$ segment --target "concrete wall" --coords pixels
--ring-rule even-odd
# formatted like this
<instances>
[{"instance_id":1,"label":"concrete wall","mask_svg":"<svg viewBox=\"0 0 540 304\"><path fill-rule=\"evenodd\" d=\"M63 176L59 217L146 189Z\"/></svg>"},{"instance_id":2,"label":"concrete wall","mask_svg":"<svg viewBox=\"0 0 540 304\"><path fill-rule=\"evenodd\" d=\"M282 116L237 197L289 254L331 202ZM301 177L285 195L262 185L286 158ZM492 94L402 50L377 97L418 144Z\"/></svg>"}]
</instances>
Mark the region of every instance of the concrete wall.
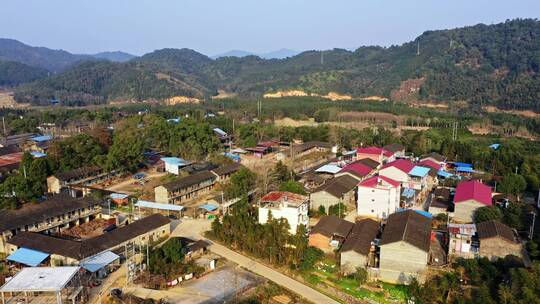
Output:
<instances>
[{"instance_id":1,"label":"concrete wall","mask_svg":"<svg viewBox=\"0 0 540 304\"><path fill-rule=\"evenodd\" d=\"M343 202L341 199L334 196L323 190L320 190L322 191L315 192L310 195L310 209L313 210L318 210L319 206L321 206L321 205L325 207L326 213L328 213L329 207L340 203Z\"/></svg>"},{"instance_id":2,"label":"concrete wall","mask_svg":"<svg viewBox=\"0 0 540 304\"><path fill-rule=\"evenodd\" d=\"M54 176L49 176L51 177L47 177L47 191L50 193L60 193L61 188L61 184L59 179Z\"/></svg>"},{"instance_id":3,"label":"concrete wall","mask_svg":"<svg viewBox=\"0 0 540 304\"><path fill-rule=\"evenodd\" d=\"M154 189L155 195L155 201L158 203L169 203L169 200L168 191L165 187L161 186L159 186Z\"/></svg>"},{"instance_id":4,"label":"concrete wall","mask_svg":"<svg viewBox=\"0 0 540 304\"><path fill-rule=\"evenodd\" d=\"M472 223L474 214L476 210L482 207L487 206L474 200L468 200L461 202L455 204L454 214L453 221L460 223Z\"/></svg>"},{"instance_id":5,"label":"concrete wall","mask_svg":"<svg viewBox=\"0 0 540 304\"><path fill-rule=\"evenodd\" d=\"M400 198L400 187L394 188L382 189L358 186L357 211L357 215L380 218L386 218L393 213L399 208Z\"/></svg>"},{"instance_id":6,"label":"concrete wall","mask_svg":"<svg viewBox=\"0 0 540 304\"><path fill-rule=\"evenodd\" d=\"M480 242L479 255L482 257L486 257L492 261L495 261L499 258L503 258L508 255L514 255L518 257L522 257L522 245L519 243L511 242L503 238L499 237L493 237L486 239L481 239Z\"/></svg>"},{"instance_id":7,"label":"concrete wall","mask_svg":"<svg viewBox=\"0 0 540 304\"><path fill-rule=\"evenodd\" d=\"M360 267L365 268L368 261L367 256L361 254L353 250L345 252L340 253L340 259L341 271L345 274L350 274L356 272L356 268Z\"/></svg>"},{"instance_id":8,"label":"concrete wall","mask_svg":"<svg viewBox=\"0 0 540 304\"><path fill-rule=\"evenodd\" d=\"M424 279L423 274L427 268L428 258L428 253L404 241L400 241L380 246L380 280L391 283L408 284L412 277L416 277L420 282Z\"/></svg>"},{"instance_id":9,"label":"concrete wall","mask_svg":"<svg viewBox=\"0 0 540 304\"><path fill-rule=\"evenodd\" d=\"M330 246L330 243L331 239L321 234L317 233L318 234L310 234L308 243L309 245L320 249L327 253L329 253L333 251L335 249Z\"/></svg>"}]
</instances>

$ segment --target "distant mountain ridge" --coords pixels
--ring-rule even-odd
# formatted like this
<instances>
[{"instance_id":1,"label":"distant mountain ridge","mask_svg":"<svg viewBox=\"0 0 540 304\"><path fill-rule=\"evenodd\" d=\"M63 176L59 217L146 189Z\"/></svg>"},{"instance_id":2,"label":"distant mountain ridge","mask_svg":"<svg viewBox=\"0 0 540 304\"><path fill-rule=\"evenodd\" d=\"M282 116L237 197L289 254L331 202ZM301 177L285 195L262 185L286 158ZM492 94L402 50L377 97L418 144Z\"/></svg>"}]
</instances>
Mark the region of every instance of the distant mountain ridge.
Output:
<instances>
[{"instance_id":1,"label":"distant mountain ridge","mask_svg":"<svg viewBox=\"0 0 540 304\"><path fill-rule=\"evenodd\" d=\"M472 107L492 105L505 109L526 109L540 112L540 25L540 21L533 19L517 19L493 25L478 25L446 30L427 31L412 41L396 46L387 47L371 46L361 47L353 51L342 49L319 51L306 51L288 58L267 60L256 56L211 58L191 49L164 49L155 51L122 63L106 61L87 60L55 75L19 86L14 94L17 101L44 105L52 98L59 98L63 104L86 104L103 103L113 100L161 100L176 96L207 98L216 95L218 90L235 94L240 97L259 97L268 92L295 90L325 95L331 92L356 97L377 96L399 101L461 103L466 102Z\"/></svg>"},{"instance_id":2,"label":"distant mountain ridge","mask_svg":"<svg viewBox=\"0 0 540 304\"><path fill-rule=\"evenodd\" d=\"M93 57L99 59L103 59L108 60L114 62L124 62L128 61L137 57L137 56L125 52L119 51L109 51L107 52L101 52L96 54L90 55Z\"/></svg>"},{"instance_id":3,"label":"distant mountain ridge","mask_svg":"<svg viewBox=\"0 0 540 304\"><path fill-rule=\"evenodd\" d=\"M283 48L281 49L264 53L257 53L240 50L233 50L220 54L212 56L211 58L215 59L223 57L238 57L240 58L250 56L257 56L264 59L282 59L295 56L299 54L300 52L291 49Z\"/></svg>"}]
</instances>

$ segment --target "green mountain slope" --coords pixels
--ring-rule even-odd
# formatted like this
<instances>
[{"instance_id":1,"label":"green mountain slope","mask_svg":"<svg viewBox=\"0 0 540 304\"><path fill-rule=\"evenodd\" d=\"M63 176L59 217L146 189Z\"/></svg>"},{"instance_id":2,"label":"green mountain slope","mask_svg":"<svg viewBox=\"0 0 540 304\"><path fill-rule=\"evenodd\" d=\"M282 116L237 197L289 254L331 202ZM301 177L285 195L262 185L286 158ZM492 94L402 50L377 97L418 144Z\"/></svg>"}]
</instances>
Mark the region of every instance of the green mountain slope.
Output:
<instances>
[{"instance_id":1,"label":"green mountain slope","mask_svg":"<svg viewBox=\"0 0 540 304\"><path fill-rule=\"evenodd\" d=\"M72 54L63 50L54 50L43 47L33 47L12 39L6 39L0 38L0 60L13 61L23 63L27 65L42 68L52 72L60 72L83 60L92 59L92 56Z\"/></svg>"},{"instance_id":2,"label":"green mountain slope","mask_svg":"<svg viewBox=\"0 0 540 304\"><path fill-rule=\"evenodd\" d=\"M54 96L67 103L86 103L85 95L93 102L105 102L112 99L159 99L180 95L196 97L208 97L220 90L236 93L241 96L258 97L265 93L280 90L297 89L323 94L334 92L358 97L375 95L388 97L397 100L421 100L446 102L465 101L473 105L491 104L508 109L532 109L540 112L540 21L530 19L522 20L518 19L494 25L479 25L449 30L427 31L411 42L386 48L378 47L362 47L353 52L340 49L324 51L308 51L286 59L262 59L255 56L219 58L215 60L189 49L165 49L156 51L122 64L104 63L81 64L64 73L23 86L17 91L16 100L42 103ZM97 75L107 75L107 83L101 84Z\"/></svg>"},{"instance_id":3,"label":"green mountain slope","mask_svg":"<svg viewBox=\"0 0 540 304\"><path fill-rule=\"evenodd\" d=\"M33 67L21 63L10 61L0 61L0 86L13 86L33 81L47 77L49 73L47 70L41 68Z\"/></svg>"}]
</instances>

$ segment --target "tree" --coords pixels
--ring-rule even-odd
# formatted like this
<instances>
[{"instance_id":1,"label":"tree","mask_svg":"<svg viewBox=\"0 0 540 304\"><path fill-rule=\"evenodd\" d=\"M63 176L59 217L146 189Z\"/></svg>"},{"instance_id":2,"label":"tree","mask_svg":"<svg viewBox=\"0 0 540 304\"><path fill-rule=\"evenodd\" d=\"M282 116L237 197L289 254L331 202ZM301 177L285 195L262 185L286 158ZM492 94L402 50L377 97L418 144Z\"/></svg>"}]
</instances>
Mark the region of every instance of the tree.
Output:
<instances>
[{"instance_id":1,"label":"tree","mask_svg":"<svg viewBox=\"0 0 540 304\"><path fill-rule=\"evenodd\" d=\"M496 220L501 221L503 215L499 208L496 206L485 206L487 207L482 207L477 210L474 214L474 221L476 224L487 221L492 220Z\"/></svg>"},{"instance_id":2,"label":"tree","mask_svg":"<svg viewBox=\"0 0 540 304\"><path fill-rule=\"evenodd\" d=\"M504 193L508 194L512 194L518 196L526 189L527 185L527 183L524 177L518 174L512 173L505 175L502 180L498 187L498 190Z\"/></svg>"},{"instance_id":3,"label":"tree","mask_svg":"<svg viewBox=\"0 0 540 304\"><path fill-rule=\"evenodd\" d=\"M320 205L318 209L318 212L319 216L323 216L326 215L326 210L324 205Z\"/></svg>"},{"instance_id":4,"label":"tree","mask_svg":"<svg viewBox=\"0 0 540 304\"><path fill-rule=\"evenodd\" d=\"M303 271L307 271L313 269L314 265L323 258L324 254L325 253L321 250L315 247L309 246L305 251L302 261L300 265L300 269Z\"/></svg>"},{"instance_id":5,"label":"tree","mask_svg":"<svg viewBox=\"0 0 540 304\"><path fill-rule=\"evenodd\" d=\"M281 183L279 187L279 191L285 191L299 194L304 195L306 194L305 190L302 184L296 181L292 180L288 180Z\"/></svg>"},{"instance_id":6,"label":"tree","mask_svg":"<svg viewBox=\"0 0 540 304\"><path fill-rule=\"evenodd\" d=\"M256 174L244 167L241 167L238 171L231 175L231 178L229 184L225 186L225 197L229 199L238 197L247 196L248 192L252 190L255 186L256 182Z\"/></svg>"},{"instance_id":7,"label":"tree","mask_svg":"<svg viewBox=\"0 0 540 304\"><path fill-rule=\"evenodd\" d=\"M328 214L330 215L334 215L343 218L345 217L347 211L347 207L345 204L341 203L337 204L336 204L329 207Z\"/></svg>"},{"instance_id":8,"label":"tree","mask_svg":"<svg viewBox=\"0 0 540 304\"><path fill-rule=\"evenodd\" d=\"M360 285L364 284L367 280L368 278L368 274L365 268L361 267L357 267L355 272L352 275L351 273L351 277L355 279L358 283Z\"/></svg>"}]
</instances>

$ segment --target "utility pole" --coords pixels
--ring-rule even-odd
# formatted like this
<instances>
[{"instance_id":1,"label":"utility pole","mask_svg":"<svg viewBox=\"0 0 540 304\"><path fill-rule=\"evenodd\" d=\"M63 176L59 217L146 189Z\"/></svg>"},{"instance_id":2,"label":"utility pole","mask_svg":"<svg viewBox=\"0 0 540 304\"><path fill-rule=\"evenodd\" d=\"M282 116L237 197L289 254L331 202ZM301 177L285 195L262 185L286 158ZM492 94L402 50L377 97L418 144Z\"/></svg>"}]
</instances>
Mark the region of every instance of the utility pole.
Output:
<instances>
[{"instance_id":1,"label":"utility pole","mask_svg":"<svg viewBox=\"0 0 540 304\"><path fill-rule=\"evenodd\" d=\"M4 136L6 136L7 132L6 132L5 117L2 117L3 129Z\"/></svg>"},{"instance_id":2,"label":"utility pole","mask_svg":"<svg viewBox=\"0 0 540 304\"><path fill-rule=\"evenodd\" d=\"M322 50L321 53L321 65L325 64L324 63L324 50Z\"/></svg>"},{"instance_id":3,"label":"utility pole","mask_svg":"<svg viewBox=\"0 0 540 304\"><path fill-rule=\"evenodd\" d=\"M420 41L418 41L417 44L417 49L416 56L419 56L420 54Z\"/></svg>"}]
</instances>

